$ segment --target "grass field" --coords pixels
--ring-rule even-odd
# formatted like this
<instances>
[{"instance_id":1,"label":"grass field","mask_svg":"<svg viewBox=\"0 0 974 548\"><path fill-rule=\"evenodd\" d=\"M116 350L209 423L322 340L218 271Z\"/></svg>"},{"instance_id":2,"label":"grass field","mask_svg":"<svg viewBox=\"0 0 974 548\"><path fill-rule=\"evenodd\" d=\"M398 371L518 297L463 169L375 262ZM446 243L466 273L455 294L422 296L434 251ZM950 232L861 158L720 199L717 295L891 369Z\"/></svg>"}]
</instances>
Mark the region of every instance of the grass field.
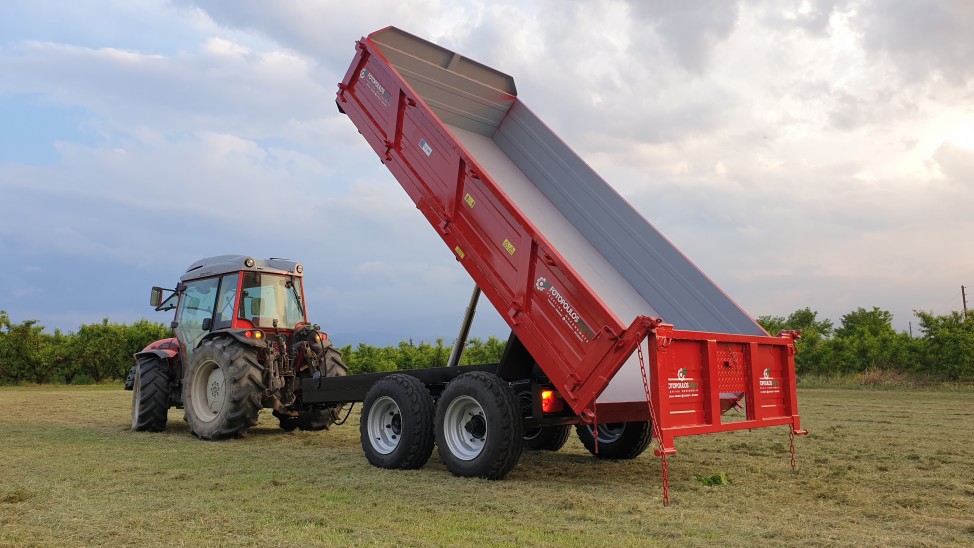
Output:
<instances>
[{"instance_id":1,"label":"grass field","mask_svg":"<svg viewBox=\"0 0 974 548\"><path fill-rule=\"evenodd\" d=\"M360 545L615 545L973 545L974 537L974 393L814 390L799 392L803 423L813 433L797 440L798 474L789 469L787 429L779 428L677 439L678 454L670 460L671 506L661 506L660 463L648 453L629 462L599 462L574 439L559 453L527 453L506 480L497 482L453 478L435 456L422 471L382 471L367 464L359 445L356 410L348 424L320 433L282 433L268 412L246 439L212 443L198 441L189 434L180 411L171 410L169 430L156 435L128 431L130 394L117 387L0 388L0 545ZM727 474L730 485L705 486L694 477Z\"/></svg>"}]
</instances>

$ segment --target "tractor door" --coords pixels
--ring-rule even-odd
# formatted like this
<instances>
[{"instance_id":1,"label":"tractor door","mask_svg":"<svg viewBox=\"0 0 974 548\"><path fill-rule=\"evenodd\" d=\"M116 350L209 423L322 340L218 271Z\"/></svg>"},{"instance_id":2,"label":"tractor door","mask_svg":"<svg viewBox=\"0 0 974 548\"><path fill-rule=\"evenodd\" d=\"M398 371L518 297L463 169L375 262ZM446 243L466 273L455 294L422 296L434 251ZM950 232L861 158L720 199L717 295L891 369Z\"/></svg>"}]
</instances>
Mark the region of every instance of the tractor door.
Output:
<instances>
[{"instance_id":1,"label":"tractor door","mask_svg":"<svg viewBox=\"0 0 974 548\"><path fill-rule=\"evenodd\" d=\"M212 324L220 278L215 277L185 282L185 289L180 298L176 318L175 334L180 344L180 349L184 365L188 364L194 350L207 331L203 329L204 321L209 320Z\"/></svg>"}]
</instances>

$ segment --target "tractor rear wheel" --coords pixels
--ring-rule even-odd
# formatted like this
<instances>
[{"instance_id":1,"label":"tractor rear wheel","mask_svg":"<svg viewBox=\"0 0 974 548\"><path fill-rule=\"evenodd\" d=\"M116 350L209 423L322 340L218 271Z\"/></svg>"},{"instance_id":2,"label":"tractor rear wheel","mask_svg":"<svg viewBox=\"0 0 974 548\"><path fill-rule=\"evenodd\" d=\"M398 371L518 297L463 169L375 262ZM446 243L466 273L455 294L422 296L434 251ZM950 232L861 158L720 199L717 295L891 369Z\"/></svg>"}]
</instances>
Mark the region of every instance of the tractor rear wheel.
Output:
<instances>
[{"instance_id":1,"label":"tractor rear wheel","mask_svg":"<svg viewBox=\"0 0 974 548\"><path fill-rule=\"evenodd\" d=\"M435 426L436 440L440 457L448 470L456 476L501 479L514 468L520 458L524 445L521 409L510 385L494 374L482 372L470 372L458 376L446 386L437 404Z\"/></svg>"},{"instance_id":2,"label":"tractor rear wheel","mask_svg":"<svg viewBox=\"0 0 974 548\"><path fill-rule=\"evenodd\" d=\"M560 425L558 426L536 427L525 430L524 440L526 449L533 450L558 451L563 447L570 435L571 425Z\"/></svg>"},{"instance_id":3,"label":"tractor rear wheel","mask_svg":"<svg viewBox=\"0 0 974 548\"><path fill-rule=\"evenodd\" d=\"M161 432L165 430L168 416L170 391L169 378L165 363L155 356L144 356L139 358L134 368L132 407L132 430L139 431Z\"/></svg>"},{"instance_id":4,"label":"tractor rear wheel","mask_svg":"<svg viewBox=\"0 0 974 548\"><path fill-rule=\"evenodd\" d=\"M185 407L185 416L192 433L202 439L213 440L244 436L249 428L257 424L264 388L261 368L257 360L255 350L230 338L218 338L204 341L191 358L183 388L183 400Z\"/></svg>"},{"instance_id":5,"label":"tractor rear wheel","mask_svg":"<svg viewBox=\"0 0 974 548\"><path fill-rule=\"evenodd\" d=\"M431 455L434 443L433 428L433 404L431 396L425 385L416 378L405 374L393 374L379 380L372 385L364 400L360 423L360 434L363 450L368 461L376 467L391 469L417 469L425 465Z\"/></svg>"},{"instance_id":6,"label":"tractor rear wheel","mask_svg":"<svg viewBox=\"0 0 974 548\"><path fill-rule=\"evenodd\" d=\"M598 458L617 460L633 459L643 453L649 445L652 439L652 431L651 424L646 421L607 423L598 425L598 442L596 451L595 437L591 426L583 424L576 425L576 432L580 440L587 450Z\"/></svg>"}]
</instances>

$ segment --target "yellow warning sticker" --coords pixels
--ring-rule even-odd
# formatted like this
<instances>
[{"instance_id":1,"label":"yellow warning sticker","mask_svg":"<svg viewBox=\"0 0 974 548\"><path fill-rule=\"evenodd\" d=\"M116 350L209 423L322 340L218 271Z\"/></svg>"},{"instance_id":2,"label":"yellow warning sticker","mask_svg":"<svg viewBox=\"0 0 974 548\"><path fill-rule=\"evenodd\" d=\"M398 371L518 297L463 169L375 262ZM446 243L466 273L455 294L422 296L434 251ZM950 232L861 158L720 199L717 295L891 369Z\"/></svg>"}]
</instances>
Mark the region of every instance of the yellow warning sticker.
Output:
<instances>
[{"instance_id":1,"label":"yellow warning sticker","mask_svg":"<svg viewBox=\"0 0 974 548\"><path fill-rule=\"evenodd\" d=\"M461 246L456 246L454 250L457 256L461 259L462 259L466 256L465 255L463 251L460 247Z\"/></svg>"},{"instance_id":2,"label":"yellow warning sticker","mask_svg":"<svg viewBox=\"0 0 974 548\"><path fill-rule=\"evenodd\" d=\"M473 208L475 204L475 200L473 198L468 192L464 197L464 201L467 203L469 207Z\"/></svg>"},{"instance_id":3,"label":"yellow warning sticker","mask_svg":"<svg viewBox=\"0 0 974 548\"><path fill-rule=\"evenodd\" d=\"M505 239L502 245L503 245L504 249L506 249L509 254L513 256L515 254L516 250L515 246L507 239Z\"/></svg>"}]
</instances>

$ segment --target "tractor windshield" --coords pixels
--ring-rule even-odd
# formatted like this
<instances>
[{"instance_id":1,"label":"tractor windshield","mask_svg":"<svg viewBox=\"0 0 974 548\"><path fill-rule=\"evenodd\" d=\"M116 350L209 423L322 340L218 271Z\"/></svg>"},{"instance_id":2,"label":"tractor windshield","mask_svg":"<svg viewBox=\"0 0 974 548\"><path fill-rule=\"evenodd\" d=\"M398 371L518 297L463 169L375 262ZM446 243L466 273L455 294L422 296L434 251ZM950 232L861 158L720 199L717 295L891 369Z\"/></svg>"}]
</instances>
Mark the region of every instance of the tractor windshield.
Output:
<instances>
[{"instance_id":1,"label":"tractor windshield","mask_svg":"<svg viewBox=\"0 0 974 548\"><path fill-rule=\"evenodd\" d=\"M292 329L299 323L306 322L301 283L288 276L255 272L244 272L238 314L238 318L247 320L253 323L256 328L273 328L273 321L277 319L279 329Z\"/></svg>"}]
</instances>

